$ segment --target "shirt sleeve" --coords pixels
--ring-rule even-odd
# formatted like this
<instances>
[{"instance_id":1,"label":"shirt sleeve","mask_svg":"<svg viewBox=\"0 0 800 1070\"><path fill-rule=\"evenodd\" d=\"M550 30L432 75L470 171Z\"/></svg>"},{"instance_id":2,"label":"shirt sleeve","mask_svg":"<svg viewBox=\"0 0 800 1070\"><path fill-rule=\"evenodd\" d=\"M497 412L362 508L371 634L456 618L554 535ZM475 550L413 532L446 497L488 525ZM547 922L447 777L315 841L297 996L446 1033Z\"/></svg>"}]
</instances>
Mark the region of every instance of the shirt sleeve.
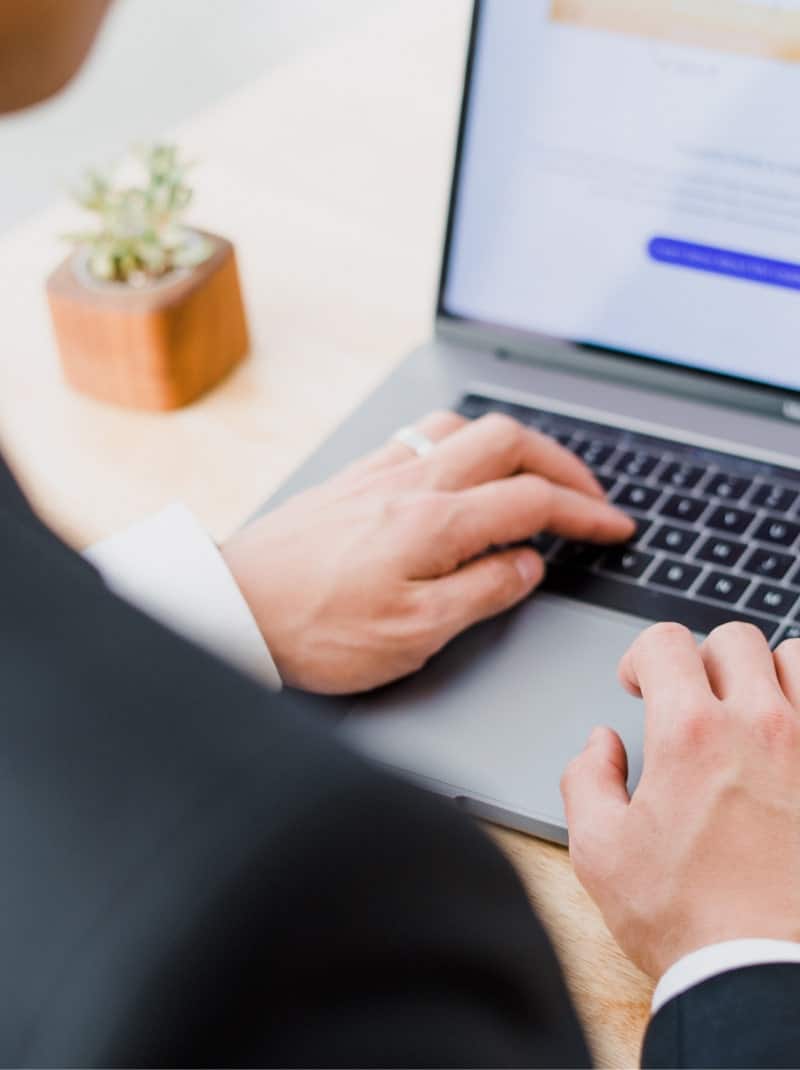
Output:
<instances>
[{"instance_id":1,"label":"shirt sleeve","mask_svg":"<svg viewBox=\"0 0 800 1070\"><path fill-rule=\"evenodd\" d=\"M176 503L124 531L99 542L85 551L84 556L97 567L109 587L121 596L172 629L261 680L274 690L282 688L280 676L263 637L235 580L214 543L187 508Z\"/></svg>"},{"instance_id":2,"label":"shirt sleeve","mask_svg":"<svg viewBox=\"0 0 800 1070\"><path fill-rule=\"evenodd\" d=\"M713 944L689 953L671 966L658 982L652 998L651 1013L655 1014L668 1002L693 987L719 974L744 967L780 963L800 963L800 942L766 939L738 939Z\"/></svg>"}]
</instances>

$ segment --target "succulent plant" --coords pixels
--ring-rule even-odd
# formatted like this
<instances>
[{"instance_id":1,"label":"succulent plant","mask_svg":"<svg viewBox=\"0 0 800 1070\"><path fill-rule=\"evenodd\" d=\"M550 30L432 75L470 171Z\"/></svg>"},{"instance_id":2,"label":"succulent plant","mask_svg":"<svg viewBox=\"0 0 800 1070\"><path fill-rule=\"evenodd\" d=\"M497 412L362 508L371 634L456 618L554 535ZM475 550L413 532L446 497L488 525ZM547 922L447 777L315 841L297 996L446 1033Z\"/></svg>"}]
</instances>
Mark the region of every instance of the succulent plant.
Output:
<instances>
[{"instance_id":1,"label":"succulent plant","mask_svg":"<svg viewBox=\"0 0 800 1070\"><path fill-rule=\"evenodd\" d=\"M147 180L140 186L115 187L106 175L89 170L74 198L81 207L98 217L97 229L67 235L67 240L87 251L87 265L91 274L99 279L141 286L179 268L193 267L207 259L212 250L210 241L180 223L193 193L186 181L187 166L180 158L177 146L169 144L155 144L137 152Z\"/></svg>"}]
</instances>

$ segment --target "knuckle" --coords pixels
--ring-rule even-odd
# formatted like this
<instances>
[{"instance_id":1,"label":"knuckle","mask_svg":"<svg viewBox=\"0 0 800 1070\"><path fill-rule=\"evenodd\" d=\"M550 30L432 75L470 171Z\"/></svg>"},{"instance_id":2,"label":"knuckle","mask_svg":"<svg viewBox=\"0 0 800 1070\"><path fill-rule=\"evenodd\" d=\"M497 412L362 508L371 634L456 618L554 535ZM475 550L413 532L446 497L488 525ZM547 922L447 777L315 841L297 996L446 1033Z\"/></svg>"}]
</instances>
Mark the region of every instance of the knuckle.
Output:
<instances>
[{"instance_id":1,"label":"knuckle","mask_svg":"<svg viewBox=\"0 0 800 1070\"><path fill-rule=\"evenodd\" d=\"M454 413L443 410L435 410L428 413L415 424L416 428L424 435L435 441L445 438L460 427L459 417Z\"/></svg>"},{"instance_id":2,"label":"knuckle","mask_svg":"<svg viewBox=\"0 0 800 1070\"><path fill-rule=\"evenodd\" d=\"M674 717L669 735L678 751L682 753L687 751L693 753L707 744L717 731L719 719L715 711L708 706L702 705L698 706L692 705L681 711L678 716Z\"/></svg>"},{"instance_id":3,"label":"knuckle","mask_svg":"<svg viewBox=\"0 0 800 1070\"><path fill-rule=\"evenodd\" d=\"M490 413L480 419L490 431L497 445L501 447L513 447L519 442L522 431L521 425L509 415L502 413Z\"/></svg>"},{"instance_id":4,"label":"knuckle","mask_svg":"<svg viewBox=\"0 0 800 1070\"><path fill-rule=\"evenodd\" d=\"M453 411L444 409L439 409L431 411L425 418L425 424L433 427L440 428L445 431L458 429L466 423L466 419Z\"/></svg>"},{"instance_id":5,"label":"knuckle","mask_svg":"<svg viewBox=\"0 0 800 1070\"><path fill-rule=\"evenodd\" d=\"M647 641L656 641L660 643L670 643L678 641L683 642L687 636L691 636L691 632L685 625L672 621L664 621L651 626L642 634L641 639Z\"/></svg>"},{"instance_id":6,"label":"knuckle","mask_svg":"<svg viewBox=\"0 0 800 1070\"><path fill-rule=\"evenodd\" d=\"M432 491L414 489L382 493L364 504L371 512L370 521L373 537L382 543L382 553L401 559L411 555L417 556L426 546L443 554L449 546L448 532L449 511L442 495ZM432 552L431 557L435 559L436 553Z\"/></svg>"},{"instance_id":7,"label":"knuckle","mask_svg":"<svg viewBox=\"0 0 800 1070\"><path fill-rule=\"evenodd\" d=\"M519 504L523 510L533 529L540 529L548 523L552 517L555 501L556 489L550 481L540 476L528 473L514 475L512 482L518 492Z\"/></svg>"},{"instance_id":8,"label":"knuckle","mask_svg":"<svg viewBox=\"0 0 800 1070\"><path fill-rule=\"evenodd\" d=\"M451 496L432 490L421 489L413 492L406 501L403 510L412 526L416 531L428 534L432 528L437 531L447 526L451 518Z\"/></svg>"},{"instance_id":9,"label":"knuckle","mask_svg":"<svg viewBox=\"0 0 800 1070\"><path fill-rule=\"evenodd\" d=\"M554 485L549 480L537 475L530 473L525 473L515 477L521 484L535 499L538 506L543 506L549 509L555 497L556 489Z\"/></svg>"},{"instance_id":10,"label":"knuckle","mask_svg":"<svg viewBox=\"0 0 800 1070\"><path fill-rule=\"evenodd\" d=\"M448 511L448 505L452 500L452 495L441 493L434 490L425 489L421 489L414 494L413 500L416 510L426 516L440 517Z\"/></svg>"},{"instance_id":11,"label":"knuckle","mask_svg":"<svg viewBox=\"0 0 800 1070\"><path fill-rule=\"evenodd\" d=\"M762 630L755 625L741 620L728 622L715 628L709 635L706 640L709 645L721 639L737 639L750 641L755 639L761 642L766 642Z\"/></svg>"},{"instance_id":12,"label":"knuckle","mask_svg":"<svg viewBox=\"0 0 800 1070\"><path fill-rule=\"evenodd\" d=\"M392 494L382 493L374 500L378 510L380 521L385 524L392 523L399 519L407 517L415 499L413 495L406 493L396 493Z\"/></svg>"},{"instance_id":13,"label":"knuckle","mask_svg":"<svg viewBox=\"0 0 800 1070\"><path fill-rule=\"evenodd\" d=\"M800 660L800 638L789 638L782 641L775 650L775 657L784 660Z\"/></svg>"},{"instance_id":14,"label":"knuckle","mask_svg":"<svg viewBox=\"0 0 800 1070\"><path fill-rule=\"evenodd\" d=\"M770 748L778 747L786 745L792 746L796 745L800 736L800 725L796 714L788 706L777 701L772 703L761 704L757 709L753 722L757 736L760 742Z\"/></svg>"},{"instance_id":15,"label":"knuckle","mask_svg":"<svg viewBox=\"0 0 800 1070\"><path fill-rule=\"evenodd\" d=\"M634 642L631 648L631 653L635 661L642 655L650 656L667 652L671 649L685 644L687 637L693 639L692 634L686 626L677 622L667 621L654 624L644 630Z\"/></svg>"}]
</instances>

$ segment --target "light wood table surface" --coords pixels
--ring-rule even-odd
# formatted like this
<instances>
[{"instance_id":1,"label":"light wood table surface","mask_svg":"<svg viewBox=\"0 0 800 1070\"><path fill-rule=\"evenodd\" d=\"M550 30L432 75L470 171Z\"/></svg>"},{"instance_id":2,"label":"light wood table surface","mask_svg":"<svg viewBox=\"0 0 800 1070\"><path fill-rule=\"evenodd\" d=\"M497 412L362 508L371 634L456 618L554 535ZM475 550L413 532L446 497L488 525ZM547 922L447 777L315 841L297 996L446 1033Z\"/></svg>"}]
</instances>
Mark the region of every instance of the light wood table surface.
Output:
<instances>
[{"instance_id":1,"label":"light wood table surface","mask_svg":"<svg viewBox=\"0 0 800 1070\"><path fill-rule=\"evenodd\" d=\"M194 221L231 238L237 247L253 339L252 355L243 367L206 399L182 411L166 415L129 412L98 404L69 391L61 382L44 296L44 278L66 252L58 237L75 223L74 210L65 201L0 238L0 301L3 341L0 350L0 441L37 507L50 523L79 549L176 499L187 504L217 539L227 536L286 477L410 349L430 335L469 16L467 0L399 0L394 10L377 14L357 30L300 55L178 130L181 143L197 162ZM599 1065L635 1065L651 992L650 984L621 954L574 877L566 851L521 835L493 829L493 835L512 858L553 937Z\"/></svg>"}]
</instances>

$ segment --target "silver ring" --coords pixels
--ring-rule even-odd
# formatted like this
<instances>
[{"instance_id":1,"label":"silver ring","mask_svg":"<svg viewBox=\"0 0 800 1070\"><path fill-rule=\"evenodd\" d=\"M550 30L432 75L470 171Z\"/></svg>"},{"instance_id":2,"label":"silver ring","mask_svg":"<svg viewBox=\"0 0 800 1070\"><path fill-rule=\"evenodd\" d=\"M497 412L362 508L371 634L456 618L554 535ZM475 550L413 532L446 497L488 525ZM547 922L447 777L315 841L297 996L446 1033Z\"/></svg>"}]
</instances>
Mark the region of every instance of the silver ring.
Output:
<instances>
[{"instance_id":1,"label":"silver ring","mask_svg":"<svg viewBox=\"0 0 800 1070\"><path fill-rule=\"evenodd\" d=\"M435 443L422 432L413 426L407 426L398 430L391 438L404 444L420 457L424 457L434 449Z\"/></svg>"}]
</instances>

